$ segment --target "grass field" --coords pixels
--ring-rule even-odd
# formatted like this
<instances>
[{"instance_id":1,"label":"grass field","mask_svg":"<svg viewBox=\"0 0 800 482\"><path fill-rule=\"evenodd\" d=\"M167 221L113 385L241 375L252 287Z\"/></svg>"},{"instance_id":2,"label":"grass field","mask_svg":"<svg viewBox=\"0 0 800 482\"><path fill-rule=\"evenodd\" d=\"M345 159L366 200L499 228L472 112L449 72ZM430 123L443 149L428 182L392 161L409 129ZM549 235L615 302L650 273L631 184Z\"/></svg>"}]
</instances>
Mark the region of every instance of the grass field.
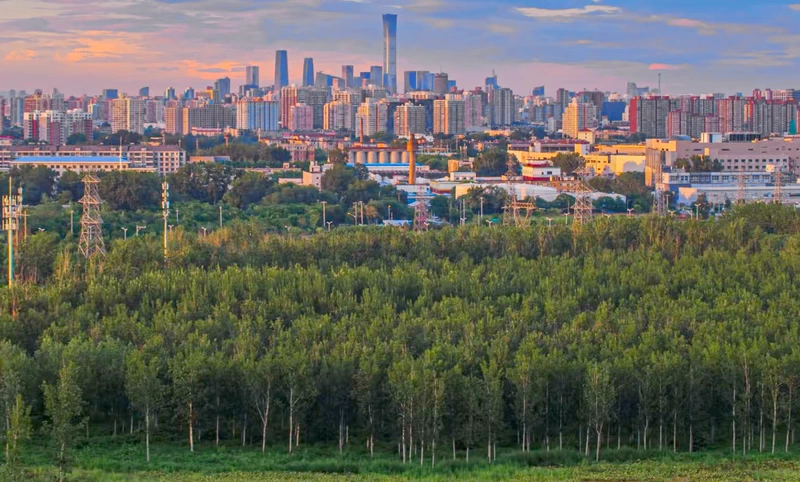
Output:
<instances>
[{"instance_id":1,"label":"grass field","mask_svg":"<svg viewBox=\"0 0 800 482\"><path fill-rule=\"evenodd\" d=\"M143 447L139 442L122 438L95 440L74 452L70 480L93 482L116 481L198 482L205 481L251 482L262 481L381 481L390 482L413 481L574 481L800 481L800 456L796 454L769 456L757 454L733 457L721 451L698 454L642 453L627 449L621 451L609 450L605 454L608 461L597 464L583 460L576 452L534 452L523 454L510 450L500 452L496 464L488 465L474 453L469 465L464 461L462 452L459 460L438 460L436 467L430 467L430 458L422 468L419 463L403 465L394 455L384 452L373 459L354 449L341 455L329 448L307 447L290 456L280 447L271 447L264 456L255 448L199 446L194 454L174 444L153 444L151 464L145 463ZM53 479L55 470L50 460L50 451L46 446L36 444L26 449L24 474L0 473L0 480L33 482Z\"/></svg>"}]
</instances>

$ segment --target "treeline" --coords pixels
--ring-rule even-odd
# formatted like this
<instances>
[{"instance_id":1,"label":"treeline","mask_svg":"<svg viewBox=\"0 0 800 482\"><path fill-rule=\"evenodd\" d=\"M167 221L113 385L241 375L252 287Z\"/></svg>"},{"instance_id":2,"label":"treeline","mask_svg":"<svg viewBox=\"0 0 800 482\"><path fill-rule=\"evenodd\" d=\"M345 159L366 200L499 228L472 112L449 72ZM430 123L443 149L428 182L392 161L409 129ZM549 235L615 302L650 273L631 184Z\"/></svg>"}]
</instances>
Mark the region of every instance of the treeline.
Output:
<instances>
[{"instance_id":1,"label":"treeline","mask_svg":"<svg viewBox=\"0 0 800 482\"><path fill-rule=\"evenodd\" d=\"M69 447L86 432L112 435L132 431L148 441L152 433L194 451L197 443L246 445L256 450L292 450L307 443L359 445L366 456L387 447L405 462L428 463L446 457L495 459L498 448L577 450L589 457L602 459L602 451L621 447L689 452L724 447L741 454L792 450L797 426L800 334L796 320L800 310L800 217L790 208L763 205L743 207L719 222L679 222L666 218L602 219L582 229L473 227L420 234L401 230L355 229L306 238L266 235L244 223L203 236L175 232L166 264L156 239L141 238L114 242L106 259L84 265L68 241L61 242L42 281L0 291L0 409L11 461L20 450L20 435L41 430L65 449L57 464L67 465Z\"/></svg>"}]
</instances>

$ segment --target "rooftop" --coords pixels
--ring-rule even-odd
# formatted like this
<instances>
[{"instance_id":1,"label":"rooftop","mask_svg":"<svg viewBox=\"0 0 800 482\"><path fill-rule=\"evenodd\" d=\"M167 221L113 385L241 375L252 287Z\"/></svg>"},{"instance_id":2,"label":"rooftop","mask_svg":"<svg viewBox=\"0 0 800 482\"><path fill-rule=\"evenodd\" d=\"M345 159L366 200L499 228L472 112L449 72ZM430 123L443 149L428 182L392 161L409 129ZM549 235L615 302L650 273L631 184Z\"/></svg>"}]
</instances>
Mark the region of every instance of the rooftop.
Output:
<instances>
[{"instance_id":1,"label":"rooftop","mask_svg":"<svg viewBox=\"0 0 800 482\"><path fill-rule=\"evenodd\" d=\"M130 165L130 161L126 157L121 158L89 156L72 156L68 157L54 156L23 156L10 161L13 163L29 163L33 164L42 163L58 163L62 164L81 163L101 163L105 164L122 162Z\"/></svg>"}]
</instances>

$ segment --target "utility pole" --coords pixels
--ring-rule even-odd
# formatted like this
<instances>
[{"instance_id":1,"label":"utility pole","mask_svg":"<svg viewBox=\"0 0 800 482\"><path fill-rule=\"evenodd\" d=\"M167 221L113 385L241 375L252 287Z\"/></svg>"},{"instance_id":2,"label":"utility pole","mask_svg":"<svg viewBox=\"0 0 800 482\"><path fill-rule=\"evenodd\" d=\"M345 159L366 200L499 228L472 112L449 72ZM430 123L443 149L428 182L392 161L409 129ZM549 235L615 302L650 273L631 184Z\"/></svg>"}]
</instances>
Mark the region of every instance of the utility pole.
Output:
<instances>
[{"instance_id":1,"label":"utility pole","mask_svg":"<svg viewBox=\"0 0 800 482\"><path fill-rule=\"evenodd\" d=\"M168 241L169 227L168 223L169 213L169 184L166 182L162 182L162 208L164 224L163 246L164 254L164 260L167 261L168 257Z\"/></svg>"},{"instance_id":2,"label":"utility pole","mask_svg":"<svg viewBox=\"0 0 800 482\"><path fill-rule=\"evenodd\" d=\"M18 209L22 201L22 188L20 188L17 195L14 195L12 189L12 180L9 176L8 196L3 199L3 220L4 228L7 232L8 254L8 285L10 289L13 285L15 268L14 263L14 256L15 252L14 243L14 231L18 229Z\"/></svg>"},{"instance_id":3,"label":"utility pole","mask_svg":"<svg viewBox=\"0 0 800 482\"><path fill-rule=\"evenodd\" d=\"M74 210L71 203L70 204L70 231L72 236L74 236Z\"/></svg>"},{"instance_id":4,"label":"utility pole","mask_svg":"<svg viewBox=\"0 0 800 482\"><path fill-rule=\"evenodd\" d=\"M219 226L221 229L223 225L223 221L222 206L220 203L219 208Z\"/></svg>"},{"instance_id":5,"label":"utility pole","mask_svg":"<svg viewBox=\"0 0 800 482\"><path fill-rule=\"evenodd\" d=\"M482 195L480 198L480 223L478 224L482 225L483 221L484 213L484 198Z\"/></svg>"}]
</instances>

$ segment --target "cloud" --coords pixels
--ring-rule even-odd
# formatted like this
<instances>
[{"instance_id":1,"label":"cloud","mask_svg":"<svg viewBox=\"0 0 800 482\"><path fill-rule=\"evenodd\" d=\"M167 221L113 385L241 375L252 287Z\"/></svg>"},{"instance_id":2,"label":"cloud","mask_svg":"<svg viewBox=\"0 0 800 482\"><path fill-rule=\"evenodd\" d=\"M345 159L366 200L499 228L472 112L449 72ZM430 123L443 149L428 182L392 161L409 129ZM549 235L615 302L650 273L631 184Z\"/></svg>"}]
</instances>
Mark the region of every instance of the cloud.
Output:
<instances>
[{"instance_id":1,"label":"cloud","mask_svg":"<svg viewBox=\"0 0 800 482\"><path fill-rule=\"evenodd\" d=\"M517 7L516 11L527 17L541 19L562 20L560 21L583 17L597 15L610 16L622 13L622 9L614 6L596 5L587 5L580 8L550 9L534 7Z\"/></svg>"},{"instance_id":2,"label":"cloud","mask_svg":"<svg viewBox=\"0 0 800 482\"><path fill-rule=\"evenodd\" d=\"M790 4L789 7L791 10L796 11L800 11L800 4Z\"/></svg>"},{"instance_id":3,"label":"cloud","mask_svg":"<svg viewBox=\"0 0 800 482\"><path fill-rule=\"evenodd\" d=\"M5 55L4 60L12 62L17 61L22 61L33 60L37 58L37 52L33 50L29 49L19 50L12 51Z\"/></svg>"},{"instance_id":4,"label":"cloud","mask_svg":"<svg viewBox=\"0 0 800 482\"><path fill-rule=\"evenodd\" d=\"M517 29L513 26L505 24L493 23L485 27L491 32L499 34L511 35L516 33Z\"/></svg>"},{"instance_id":5,"label":"cloud","mask_svg":"<svg viewBox=\"0 0 800 482\"><path fill-rule=\"evenodd\" d=\"M685 68L685 65L678 65L662 63L653 63L649 65L648 69L652 71L668 71L681 70Z\"/></svg>"}]
</instances>

